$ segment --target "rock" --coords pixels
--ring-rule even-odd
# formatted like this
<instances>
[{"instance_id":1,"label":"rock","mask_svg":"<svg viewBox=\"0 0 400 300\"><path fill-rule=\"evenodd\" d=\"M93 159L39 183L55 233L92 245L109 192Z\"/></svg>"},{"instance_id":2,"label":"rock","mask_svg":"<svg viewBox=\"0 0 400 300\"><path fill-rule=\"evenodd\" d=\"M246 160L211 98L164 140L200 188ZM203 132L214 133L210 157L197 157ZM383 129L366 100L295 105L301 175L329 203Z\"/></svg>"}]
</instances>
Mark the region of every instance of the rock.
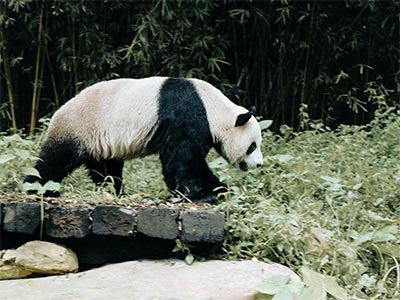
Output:
<instances>
[{"instance_id":1,"label":"rock","mask_svg":"<svg viewBox=\"0 0 400 300\"><path fill-rule=\"evenodd\" d=\"M0 280L23 278L28 276L32 274L30 271L22 267L11 264L3 264L0 259Z\"/></svg>"},{"instance_id":2,"label":"rock","mask_svg":"<svg viewBox=\"0 0 400 300\"><path fill-rule=\"evenodd\" d=\"M46 209L47 217L45 223L45 230L47 235L51 237L58 238L82 238L88 235L90 231L89 209L85 208L75 207L51 207Z\"/></svg>"},{"instance_id":3,"label":"rock","mask_svg":"<svg viewBox=\"0 0 400 300\"><path fill-rule=\"evenodd\" d=\"M132 210L125 208L117 206L113 206L98 206L93 210L92 215L92 232L97 235L103 235L126 236L133 236L135 231L136 216L136 212Z\"/></svg>"},{"instance_id":4,"label":"rock","mask_svg":"<svg viewBox=\"0 0 400 300\"><path fill-rule=\"evenodd\" d=\"M179 209L164 208L154 207L148 207L144 208L139 208L137 216L137 231L151 237L165 239L176 239L179 234L178 227Z\"/></svg>"},{"instance_id":5,"label":"rock","mask_svg":"<svg viewBox=\"0 0 400 300\"><path fill-rule=\"evenodd\" d=\"M32 234L38 229L40 222L40 204L35 202L16 202L12 203L5 204L3 209L4 211L3 229L8 232L14 232Z\"/></svg>"},{"instance_id":6,"label":"rock","mask_svg":"<svg viewBox=\"0 0 400 300\"><path fill-rule=\"evenodd\" d=\"M63 246L52 243L41 241L31 241L21 246L15 250L4 250L0 260L0 279L18 278L33 274L62 274L70 272L76 272L78 269L78 261L77 257L73 251Z\"/></svg>"},{"instance_id":7,"label":"rock","mask_svg":"<svg viewBox=\"0 0 400 300\"><path fill-rule=\"evenodd\" d=\"M16 264L30 270L34 273L43 274L59 274L71 272L76 272L78 269L78 259L74 252L68 248L57 244L43 241L31 241L21 246L15 250L15 264Z\"/></svg>"},{"instance_id":8,"label":"rock","mask_svg":"<svg viewBox=\"0 0 400 300\"><path fill-rule=\"evenodd\" d=\"M222 242L224 239L224 216L217 212L208 210L187 210L182 213L182 228L183 226L182 240L186 242L212 242L210 243Z\"/></svg>"},{"instance_id":9,"label":"rock","mask_svg":"<svg viewBox=\"0 0 400 300\"><path fill-rule=\"evenodd\" d=\"M0 283L1 299L19 299L23 294L25 300L34 299L104 299L179 300L193 299L198 300L206 299L227 300L252 299L255 293L254 288L265 279L275 275L290 275L294 282L300 280L298 276L289 269L281 265L249 261L232 262L228 261L218 261L196 262L190 266L181 261L175 260L163 260L159 261L136 261L110 265L77 274L40 278L4 281Z\"/></svg>"},{"instance_id":10,"label":"rock","mask_svg":"<svg viewBox=\"0 0 400 300\"><path fill-rule=\"evenodd\" d=\"M0 250L0 280L8 279L21 278L31 275L33 273L24 268L16 265L12 263L14 262L13 257L11 257L11 261L6 258L3 258L4 254L8 251L6 250L2 250L1 252ZM14 251L12 250L8 250L9 251Z\"/></svg>"}]
</instances>

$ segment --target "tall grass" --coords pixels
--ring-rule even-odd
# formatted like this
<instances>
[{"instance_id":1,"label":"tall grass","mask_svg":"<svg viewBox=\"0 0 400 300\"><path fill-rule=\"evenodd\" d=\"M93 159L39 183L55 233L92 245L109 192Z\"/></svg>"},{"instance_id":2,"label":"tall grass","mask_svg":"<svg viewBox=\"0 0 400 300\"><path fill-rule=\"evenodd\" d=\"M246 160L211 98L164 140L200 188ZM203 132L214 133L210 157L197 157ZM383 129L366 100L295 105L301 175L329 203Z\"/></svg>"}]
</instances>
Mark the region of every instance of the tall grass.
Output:
<instances>
[{"instance_id":1,"label":"tall grass","mask_svg":"<svg viewBox=\"0 0 400 300\"><path fill-rule=\"evenodd\" d=\"M223 173L232 186L229 198L218 206L227 212L227 237L225 243L226 254L230 258L246 258L255 257L262 260L278 262L288 265L294 270L299 270L301 266L307 266L319 272L337 277L343 287L356 297L364 299L397 299L400 295L400 231L400 163L400 145L398 137L400 133L400 112L379 114L369 126L343 126L334 132L318 122L306 121L311 129L297 134L287 127L280 138L267 132L264 137L265 166L261 170L250 173L244 178L234 172Z\"/></svg>"},{"instance_id":2,"label":"tall grass","mask_svg":"<svg viewBox=\"0 0 400 300\"><path fill-rule=\"evenodd\" d=\"M342 126L336 130L332 130L321 123L309 119L305 109L300 113L305 131L297 132L288 127L283 127L279 136L268 131L264 132L263 148L265 163L261 169L246 173L236 170L217 159L214 152L210 157L210 165L229 186L230 190L214 208L226 213L226 237L223 248L225 257L231 259L254 258L264 261L282 263L297 271L305 266L315 271L336 277L340 285L355 299L398 299L400 295L400 207L399 203L400 195L400 111L380 109L371 123L363 126ZM127 162L124 173L126 195L118 200L107 186L96 192L84 169L79 169L63 182L63 198L59 201L130 204L141 202L160 203L168 195L161 173L157 157L152 156ZM32 139L24 139L15 135L0 137L0 188L5 197L18 197L23 175L33 165L42 134Z\"/></svg>"}]
</instances>

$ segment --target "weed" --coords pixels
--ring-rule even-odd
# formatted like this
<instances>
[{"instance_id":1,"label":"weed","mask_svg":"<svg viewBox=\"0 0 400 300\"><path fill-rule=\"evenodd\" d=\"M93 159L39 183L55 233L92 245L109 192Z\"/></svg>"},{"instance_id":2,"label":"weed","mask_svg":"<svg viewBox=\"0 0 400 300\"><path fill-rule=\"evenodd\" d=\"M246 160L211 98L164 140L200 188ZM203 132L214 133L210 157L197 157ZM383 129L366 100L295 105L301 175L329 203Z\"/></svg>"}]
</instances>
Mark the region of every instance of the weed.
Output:
<instances>
[{"instance_id":1,"label":"weed","mask_svg":"<svg viewBox=\"0 0 400 300\"><path fill-rule=\"evenodd\" d=\"M286 265L300 274L308 270L311 279L318 272L326 282L328 294L333 276L353 299L398 299L400 295L400 217L400 164L400 111L381 108L372 123L362 126L342 126L334 131L319 122L307 119L308 115L303 111L302 125L306 131L296 132L288 127L282 127L280 135L264 132L263 151L266 161L262 168L246 173L234 169L218 158L214 152L209 157L210 165L220 178L227 183L229 189L216 208L226 213L226 238L224 244L225 257L231 259L255 258L268 262L278 262ZM165 201L168 192L162 177L160 163L155 155L127 162L124 172L125 196L116 198L108 184L97 190L82 167L62 182L62 201L77 203L88 200L96 203L113 202L118 204L147 203L157 204ZM2 193L15 197L20 191L24 173L31 172L39 146L41 135L31 139L14 136L0 136L0 188Z\"/></svg>"}]
</instances>

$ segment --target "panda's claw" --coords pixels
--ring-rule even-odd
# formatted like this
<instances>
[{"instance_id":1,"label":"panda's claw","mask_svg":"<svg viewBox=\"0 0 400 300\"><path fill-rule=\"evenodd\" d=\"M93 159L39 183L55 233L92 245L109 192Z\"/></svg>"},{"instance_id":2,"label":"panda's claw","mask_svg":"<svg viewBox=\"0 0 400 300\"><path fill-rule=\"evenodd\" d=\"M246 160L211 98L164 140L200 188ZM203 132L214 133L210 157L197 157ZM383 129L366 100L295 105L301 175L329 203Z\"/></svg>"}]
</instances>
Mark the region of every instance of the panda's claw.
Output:
<instances>
[{"instance_id":1,"label":"panda's claw","mask_svg":"<svg viewBox=\"0 0 400 300\"><path fill-rule=\"evenodd\" d=\"M216 196L218 196L218 194L225 193L228 191L228 190L227 186L223 183L220 182L220 185L212 190L212 193Z\"/></svg>"}]
</instances>

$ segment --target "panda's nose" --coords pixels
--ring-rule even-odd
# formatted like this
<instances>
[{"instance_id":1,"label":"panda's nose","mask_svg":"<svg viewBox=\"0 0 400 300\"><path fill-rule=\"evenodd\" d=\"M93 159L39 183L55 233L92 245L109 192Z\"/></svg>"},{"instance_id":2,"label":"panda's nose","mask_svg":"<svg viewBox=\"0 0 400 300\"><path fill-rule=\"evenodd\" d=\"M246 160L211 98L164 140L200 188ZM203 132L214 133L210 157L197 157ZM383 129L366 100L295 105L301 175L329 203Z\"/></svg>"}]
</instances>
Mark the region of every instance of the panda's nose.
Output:
<instances>
[{"instance_id":1,"label":"panda's nose","mask_svg":"<svg viewBox=\"0 0 400 300\"><path fill-rule=\"evenodd\" d=\"M258 168L262 166L263 165L259 163L255 165L257 166L256 167Z\"/></svg>"}]
</instances>

